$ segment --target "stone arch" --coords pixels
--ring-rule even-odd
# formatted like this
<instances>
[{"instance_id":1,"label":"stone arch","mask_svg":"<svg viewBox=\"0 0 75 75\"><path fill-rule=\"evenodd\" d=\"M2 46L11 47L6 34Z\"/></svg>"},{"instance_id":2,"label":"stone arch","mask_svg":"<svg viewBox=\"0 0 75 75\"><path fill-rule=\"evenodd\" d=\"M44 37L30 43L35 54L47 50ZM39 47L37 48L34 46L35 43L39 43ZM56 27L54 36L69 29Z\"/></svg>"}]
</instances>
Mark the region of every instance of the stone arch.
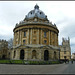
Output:
<instances>
[{"instance_id":1,"label":"stone arch","mask_svg":"<svg viewBox=\"0 0 75 75\"><path fill-rule=\"evenodd\" d=\"M49 60L49 52L50 51L46 50L44 52L44 60L47 61Z\"/></svg>"},{"instance_id":2,"label":"stone arch","mask_svg":"<svg viewBox=\"0 0 75 75\"><path fill-rule=\"evenodd\" d=\"M20 50L20 59L22 59L23 61L24 57L24 50L22 50L24 49Z\"/></svg>"},{"instance_id":3,"label":"stone arch","mask_svg":"<svg viewBox=\"0 0 75 75\"><path fill-rule=\"evenodd\" d=\"M2 59L6 59L6 55L2 55Z\"/></svg>"},{"instance_id":4,"label":"stone arch","mask_svg":"<svg viewBox=\"0 0 75 75\"><path fill-rule=\"evenodd\" d=\"M32 53L32 59L36 59L36 50L33 50Z\"/></svg>"}]
</instances>

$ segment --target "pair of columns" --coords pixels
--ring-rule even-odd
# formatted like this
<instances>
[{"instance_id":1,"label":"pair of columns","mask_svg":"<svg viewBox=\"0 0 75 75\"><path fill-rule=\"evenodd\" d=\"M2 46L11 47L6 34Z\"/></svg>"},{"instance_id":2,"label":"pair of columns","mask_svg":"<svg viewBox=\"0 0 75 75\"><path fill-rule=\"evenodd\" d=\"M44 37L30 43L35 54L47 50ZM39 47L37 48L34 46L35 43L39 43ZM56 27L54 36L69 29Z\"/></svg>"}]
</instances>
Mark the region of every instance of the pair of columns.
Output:
<instances>
[{"instance_id":1,"label":"pair of columns","mask_svg":"<svg viewBox=\"0 0 75 75\"><path fill-rule=\"evenodd\" d=\"M33 34L33 29L29 30L31 29L27 29L27 40L26 38L27 44L32 44ZM37 37L37 39L36 40L38 45L40 40L40 44L44 43L42 41L43 37L42 36L42 29L41 28L41 33L39 30L39 28L36 35ZM22 39L22 35L23 37L22 32L23 31L19 31L18 34L18 44L21 44L23 40ZM48 34L49 34L48 37L49 35L48 39L49 38L48 40L49 44L48 42L49 46L51 44L51 40L54 38L51 39L51 31L49 29ZM15 41L16 43L15 34L14 36ZM57 40L57 37L53 37L56 38ZM41 38L38 37L41 36ZM39 35L40 33L41 35ZM56 42L55 40L54 42ZM54 33L54 35L55 35L55 34ZM29 40L29 38L30 38L30 39Z\"/></svg>"}]
</instances>

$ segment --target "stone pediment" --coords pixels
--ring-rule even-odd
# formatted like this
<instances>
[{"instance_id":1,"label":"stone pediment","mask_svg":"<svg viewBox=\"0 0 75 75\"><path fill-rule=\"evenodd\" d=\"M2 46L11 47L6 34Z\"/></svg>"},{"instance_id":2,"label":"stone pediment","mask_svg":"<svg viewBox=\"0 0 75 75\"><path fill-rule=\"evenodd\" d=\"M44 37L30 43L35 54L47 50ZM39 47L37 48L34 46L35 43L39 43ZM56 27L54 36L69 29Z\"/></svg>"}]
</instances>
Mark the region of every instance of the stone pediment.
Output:
<instances>
[{"instance_id":1,"label":"stone pediment","mask_svg":"<svg viewBox=\"0 0 75 75\"><path fill-rule=\"evenodd\" d=\"M59 50L59 47L55 47L51 45L43 45L45 46L41 46L40 48L49 49L55 49Z\"/></svg>"},{"instance_id":2,"label":"stone pediment","mask_svg":"<svg viewBox=\"0 0 75 75\"><path fill-rule=\"evenodd\" d=\"M50 49L55 49L59 50L59 47L57 47L50 45L18 45L13 47L14 48L22 48L20 49L25 48L37 48Z\"/></svg>"},{"instance_id":3,"label":"stone pediment","mask_svg":"<svg viewBox=\"0 0 75 75\"><path fill-rule=\"evenodd\" d=\"M20 49L25 48L31 48L29 46L23 45L19 45L17 46L12 47L15 48L22 48Z\"/></svg>"},{"instance_id":4,"label":"stone pediment","mask_svg":"<svg viewBox=\"0 0 75 75\"><path fill-rule=\"evenodd\" d=\"M43 45L45 46L41 46L40 48L49 49L54 49L52 47L48 45Z\"/></svg>"}]
</instances>

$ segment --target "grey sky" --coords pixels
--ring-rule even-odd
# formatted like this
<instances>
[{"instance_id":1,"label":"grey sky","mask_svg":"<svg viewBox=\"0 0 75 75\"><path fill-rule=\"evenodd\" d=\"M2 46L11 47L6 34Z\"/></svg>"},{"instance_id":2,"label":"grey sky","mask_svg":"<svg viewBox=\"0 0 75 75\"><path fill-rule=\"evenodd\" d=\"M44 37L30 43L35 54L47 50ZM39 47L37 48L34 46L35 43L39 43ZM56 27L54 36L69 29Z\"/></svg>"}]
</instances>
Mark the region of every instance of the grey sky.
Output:
<instances>
[{"instance_id":1,"label":"grey sky","mask_svg":"<svg viewBox=\"0 0 75 75\"><path fill-rule=\"evenodd\" d=\"M51 20L54 25L54 22L57 26L59 30L59 43L60 45L62 41L62 37L64 37L68 39L69 36L70 38L71 48L72 52L75 52L75 46L74 48L75 44L75 33L74 35L75 31L75 1L0 1L0 39L4 39L8 40L13 37L13 28L14 28L16 23L18 23L25 18L25 15L27 15L29 11L33 10L35 5L36 5L36 3L38 4L40 8L39 9L43 11L47 16L50 22Z\"/></svg>"}]
</instances>

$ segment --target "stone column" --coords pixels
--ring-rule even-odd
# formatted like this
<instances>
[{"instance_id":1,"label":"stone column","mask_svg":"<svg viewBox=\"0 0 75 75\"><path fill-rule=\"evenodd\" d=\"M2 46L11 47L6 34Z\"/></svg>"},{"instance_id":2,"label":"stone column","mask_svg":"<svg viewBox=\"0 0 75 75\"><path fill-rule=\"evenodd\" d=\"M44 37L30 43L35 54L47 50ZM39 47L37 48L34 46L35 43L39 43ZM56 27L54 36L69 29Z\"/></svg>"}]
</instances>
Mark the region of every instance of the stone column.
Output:
<instances>
[{"instance_id":1,"label":"stone column","mask_svg":"<svg viewBox=\"0 0 75 75\"><path fill-rule=\"evenodd\" d=\"M53 45L53 32L51 30L51 45Z\"/></svg>"},{"instance_id":2,"label":"stone column","mask_svg":"<svg viewBox=\"0 0 75 75\"><path fill-rule=\"evenodd\" d=\"M58 33L56 36L57 41L56 42L58 47Z\"/></svg>"},{"instance_id":3,"label":"stone column","mask_svg":"<svg viewBox=\"0 0 75 75\"><path fill-rule=\"evenodd\" d=\"M20 36L19 38L20 34L20 31L18 29L18 44L20 44Z\"/></svg>"},{"instance_id":4,"label":"stone column","mask_svg":"<svg viewBox=\"0 0 75 75\"><path fill-rule=\"evenodd\" d=\"M10 59L13 59L13 53L14 55L13 51L15 50L11 50Z\"/></svg>"},{"instance_id":5,"label":"stone column","mask_svg":"<svg viewBox=\"0 0 75 75\"><path fill-rule=\"evenodd\" d=\"M41 45L42 43L42 28L41 30Z\"/></svg>"},{"instance_id":6,"label":"stone column","mask_svg":"<svg viewBox=\"0 0 75 75\"><path fill-rule=\"evenodd\" d=\"M31 31L30 40L30 44L32 44L32 28Z\"/></svg>"},{"instance_id":7,"label":"stone column","mask_svg":"<svg viewBox=\"0 0 75 75\"><path fill-rule=\"evenodd\" d=\"M39 56L40 61L41 59L41 55L42 57L41 51L40 49Z\"/></svg>"},{"instance_id":8,"label":"stone column","mask_svg":"<svg viewBox=\"0 0 75 75\"><path fill-rule=\"evenodd\" d=\"M28 56L28 52L29 51L25 50L24 49L25 53L24 59L26 59L27 61Z\"/></svg>"},{"instance_id":9,"label":"stone column","mask_svg":"<svg viewBox=\"0 0 75 75\"><path fill-rule=\"evenodd\" d=\"M56 32L55 34L55 47L56 45Z\"/></svg>"},{"instance_id":10,"label":"stone column","mask_svg":"<svg viewBox=\"0 0 75 75\"><path fill-rule=\"evenodd\" d=\"M20 32L20 45L21 43L21 30Z\"/></svg>"},{"instance_id":11,"label":"stone column","mask_svg":"<svg viewBox=\"0 0 75 75\"><path fill-rule=\"evenodd\" d=\"M18 51L18 59L20 59L20 48Z\"/></svg>"},{"instance_id":12,"label":"stone column","mask_svg":"<svg viewBox=\"0 0 75 75\"><path fill-rule=\"evenodd\" d=\"M49 31L49 46L50 44L50 29Z\"/></svg>"},{"instance_id":13,"label":"stone column","mask_svg":"<svg viewBox=\"0 0 75 75\"><path fill-rule=\"evenodd\" d=\"M37 44L39 44L39 30L38 28L37 37Z\"/></svg>"},{"instance_id":14,"label":"stone column","mask_svg":"<svg viewBox=\"0 0 75 75\"><path fill-rule=\"evenodd\" d=\"M14 33L14 42L13 42L15 46L16 39L15 41L15 31Z\"/></svg>"},{"instance_id":15,"label":"stone column","mask_svg":"<svg viewBox=\"0 0 75 75\"><path fill-rule=\"evenodd\" d=\"M16 50L16 59L19 59L19 50Z\"/></svg>"},{"instance_id":16,"label":"stone column","mask_svg":"<svg viewBox=\"0 0 75 75\"><path fill-rule=\"evenodd\" d=\"M53 40L53 44L55 47L55 33L53 31L53 38L54 36Z\"/></svg>"},{"instance_id":17,"label":"stone column","mask_svg":"<svg viewBox=\"0 0 75 75\"><path fill-rule=\"evenodd\" d=\"M29 30L28 28L28 32L27 35L28 33L27 38L27 44L29 44Z\"/></svg>"},{"instance_id":18,"label":"stone column","mask_svg":"<svg viewBox=\"0 0 75 75\"><path fill-rule=\"evenodd\" d=\"M20 43L20 29L19 31L19 45Z\"/></svg>"},{"instance_id":19,"label":"stone column","mask_svg":"<svg viewBox=\"0 0 75 75\"><path fill-rule=\"evenodd\" d=\"M22 43L22 30L21 33L21 37L20 35L21 39L21 45Z\"/></svg>"}]
</instances>

